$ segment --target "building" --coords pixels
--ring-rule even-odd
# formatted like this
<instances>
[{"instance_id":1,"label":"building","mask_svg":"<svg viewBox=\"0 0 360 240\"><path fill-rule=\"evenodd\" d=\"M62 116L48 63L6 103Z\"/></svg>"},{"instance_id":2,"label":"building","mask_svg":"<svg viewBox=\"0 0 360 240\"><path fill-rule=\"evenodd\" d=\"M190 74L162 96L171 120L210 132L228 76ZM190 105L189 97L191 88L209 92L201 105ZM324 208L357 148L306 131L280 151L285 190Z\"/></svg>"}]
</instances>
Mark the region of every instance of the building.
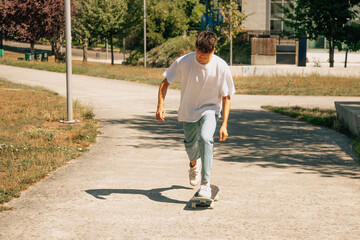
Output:
<instances>
[{"instance_id":1,"label":"building","mask_svg":"<svg viewBox=\"0 0 360 240\"><path fill-rule=\"evenodd\" d=\"M277 18L278 16L282 17L282 13L277 4L281 4L286 7L288 3L286 0L242 0L241 3L242 12L247 16L243 24L244 29L254 32L256 32L274 36L279 34L282 30L290 30L283 22ZM308 48L320 48L325 49L328 47L325 37L320 37L316 40L306 42ZM353 22L360 24L359 18ZM355 7L360 13L360 6Z\"/></svg>"},{"instance_id":2,"label":"building","mask_svg":"<svg viewBox=\"0 0 360 240\"><path fill-rule=\"evenodd\" d=\"M281 20L277 19L276 16L281 16L281 12L278 6L279 2L285 6L287 4L285 0L242 0L242 10L247 16L246 20L245 20L243 25L245 29L263 31L281 32L282 30L286 30L286 27Z\"/></svg>"}]
</instances>

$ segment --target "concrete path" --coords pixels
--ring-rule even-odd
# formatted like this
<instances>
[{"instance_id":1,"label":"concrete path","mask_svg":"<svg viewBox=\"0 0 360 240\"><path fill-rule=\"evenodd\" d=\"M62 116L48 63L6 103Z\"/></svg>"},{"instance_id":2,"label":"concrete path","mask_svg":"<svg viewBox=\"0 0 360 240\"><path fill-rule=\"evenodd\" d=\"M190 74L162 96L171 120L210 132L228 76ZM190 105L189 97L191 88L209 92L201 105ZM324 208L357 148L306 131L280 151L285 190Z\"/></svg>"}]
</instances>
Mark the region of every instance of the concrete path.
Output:
<instances>
[{"instance_id":1,"label":"concrete path","mask_svg":"<svg viewBox=\"0 0 360 240\"><path fill-rule=\"evenodd\" d=\"M179 91L169 90L166 102L168 114L164 123L156 122L154 118L156 105L157 87L126 82L75 75L74 80L74 97L80 99L82 103L93 107L97 118L102 121L102 132L97 141L85 155L52 173L45 179L22 193L21 197L8 203L14 210L0 213L0 239L244 239L357 239L360 235L360 167L352 153L347 138L333 131L299 122L287 117L261 110L260 106L265 104L314 106L334 108L333 101L359 101L360 98L255 96L238 95L233 97L229 130L230 138L225 144L219 143L216 138L212 183L220 186L220 199L214 210L192 211L186 205L194 192L188 183L186 154L183 147L181 126L176 119ZM11 81L43 86L65 94L65 74L60 74L0 65L0 77Z\"/></svg>"}]
</instances>

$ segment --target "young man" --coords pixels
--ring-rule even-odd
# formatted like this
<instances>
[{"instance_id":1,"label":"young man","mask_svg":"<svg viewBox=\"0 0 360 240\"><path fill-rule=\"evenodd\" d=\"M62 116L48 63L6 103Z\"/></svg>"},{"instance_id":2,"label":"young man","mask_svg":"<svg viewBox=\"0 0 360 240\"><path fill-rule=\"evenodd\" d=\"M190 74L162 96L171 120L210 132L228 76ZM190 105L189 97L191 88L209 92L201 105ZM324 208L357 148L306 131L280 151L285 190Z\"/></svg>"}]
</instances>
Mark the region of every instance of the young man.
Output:
<instances>
[{"instance_id":1,"label":"young man","mask_svg":"<svg viewBox=\"0 0 360 240\"><path fill-rule=\"evenodd\" d=\"M200 171L201 173L201 185L199 191L199 196L206 197L211 197L210 178L213 159L213 136L215 132L217 120L220 116L221 108L223 115L223 121L219 133L220 137L220 141L225 141L228 136L227 126L230 109L230 96L234 94L235 90L231 73L229 67L224 60L214 54L217 41L217 37L215 33L207 31L203 31L198 35L195 46L195 52L190 53L177 59L164 73L165 80L160 84L158 96L158 103L156 117L157 121L165 121L165 117L164 100L167 92L168 86L176 81L181 82L181 97L180 106L178 112L178 120L183 123L185 139L184 143L190 162L189 178L191 185L196 186L200 181Z\"/></svg>"}]
</instances>

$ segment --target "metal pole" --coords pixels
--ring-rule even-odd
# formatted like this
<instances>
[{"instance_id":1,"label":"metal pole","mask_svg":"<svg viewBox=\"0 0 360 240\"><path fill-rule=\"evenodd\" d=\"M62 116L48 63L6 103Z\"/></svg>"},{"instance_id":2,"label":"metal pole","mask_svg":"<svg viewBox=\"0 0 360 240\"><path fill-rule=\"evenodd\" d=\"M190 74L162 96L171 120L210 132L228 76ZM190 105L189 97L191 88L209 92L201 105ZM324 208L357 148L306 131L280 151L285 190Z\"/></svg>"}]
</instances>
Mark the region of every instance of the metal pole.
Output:
<instances>
[{"instance_id":1,"label":"metal pole","mask_svg":"<svg viewBox=\"0 0 360 240\"><path fill-rule=\"evenodd\" d=\"M346 50L345 61L344 68L347 68L347 64L348 54L348 47L347 45Z\"/></svg>"},{"instance_id":2,"label":"metal pole","mask_svg":"<svg viewBox=\"0 0 360 240\"><path fill-rule=\"evenodd\" d=\"M108 60L108 51L109 53L108 45L108 41L107 38L105 43L106 45L106 60Z\"/></svg>"},{"instance_id":3,"label":"metal pole","mask_svg":"<svg viewBox=\"0 0 360 240\"><path fill-rule=\"evenodd\" d=\"M230 66L232 66L232 59L233 61L232 52L233 48L232 44L233 46L232 39L232 0L230 0L230 17L229 15L230 21L230 31L229 36L230 34L229 38L230 36Z\"/></svg>"},{"instance_id":4,"label":"metal pole","mask_svg":"<svg viewBox=\"0 0 360 240\"><path fill-rule=\"evenodd\" d=\"M345 63L344 68L347 68L348 55L349 47L347 43L346 48ZM348 26L351 26L351 21L350 19L347 23ZM351 6L349 2L350 8Z\"/></svg>"},{"instance_id":5,"label":"metal pole","mask_svg":"<svg viewBox=\"0 0 360 240\"><path fill-rule=\"evenodd\" d=\"M147 63L146 54L146 0L144 0L144 67L146 67L146 61Z\"/></svg>"},{"instance_id":6,"label":"metal pole","mask_svg":"<svg viewBox=\"0 0 360 240\"><path fill-rule=\"evenodd\" d=\"M70 0L65 0L65 28L66 50L66 76L67 98L67 121L72 123L73 119L72 96L72 66L71 45L71 5Z\"/></svg>"},{"instance_id":7,"label":"metal pole","mask_svg":"<svg viewBox=\"0 0 360 240\"><path fill-rule=\"evenodd\" d=\"M126 59L126 52L125 54L126 50L126 42L124 37L123 40L123 60L125 63Z\"/></svg>"}]
</instances>

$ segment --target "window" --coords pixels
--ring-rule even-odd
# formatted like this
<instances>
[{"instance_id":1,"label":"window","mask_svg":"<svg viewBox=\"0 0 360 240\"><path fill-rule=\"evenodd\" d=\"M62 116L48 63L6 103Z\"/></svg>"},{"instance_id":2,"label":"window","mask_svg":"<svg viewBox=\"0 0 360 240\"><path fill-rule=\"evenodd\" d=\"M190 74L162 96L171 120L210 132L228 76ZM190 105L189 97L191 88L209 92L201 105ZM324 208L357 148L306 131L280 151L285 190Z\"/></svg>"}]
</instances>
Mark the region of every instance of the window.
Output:
<instances>
[{"instance_id":1,"label":"window","mask_svg":"<svg viewBox=\"0 0 360 240\"><path fill-rule=\"evenodd\" d=\"M282 21L280 20L271 20L270 23L270 30L275 31L279 31L279 33L282 29Z\"/></svg>"},{"instance_id":2,"label":"window","mask_svg":"<svg viewBox=\"0 0 360 240\"><path fill-rule=\"evenodd\" d=\"M270 30L275 31L291 30L290 29L290 28L284 24L281 20L277 19L280 17L283 17L282 11L278 4L280 4L285 7L288 7L289 5L286 0L272 0L271 2L271 6L270 25Z\"/></svg>"},{"instance_id":3,"label":"window","mask_svg":"<svg viewBox=\"0 0 360 240\"><path fill-rule=\"evenodd\" d=\"M271 5L271 19L276 19L277 17L281 17L281 10L278 5L278 4L282 2L275 1L277 2L272 2Z\"/></svg>"}]
</instances>

